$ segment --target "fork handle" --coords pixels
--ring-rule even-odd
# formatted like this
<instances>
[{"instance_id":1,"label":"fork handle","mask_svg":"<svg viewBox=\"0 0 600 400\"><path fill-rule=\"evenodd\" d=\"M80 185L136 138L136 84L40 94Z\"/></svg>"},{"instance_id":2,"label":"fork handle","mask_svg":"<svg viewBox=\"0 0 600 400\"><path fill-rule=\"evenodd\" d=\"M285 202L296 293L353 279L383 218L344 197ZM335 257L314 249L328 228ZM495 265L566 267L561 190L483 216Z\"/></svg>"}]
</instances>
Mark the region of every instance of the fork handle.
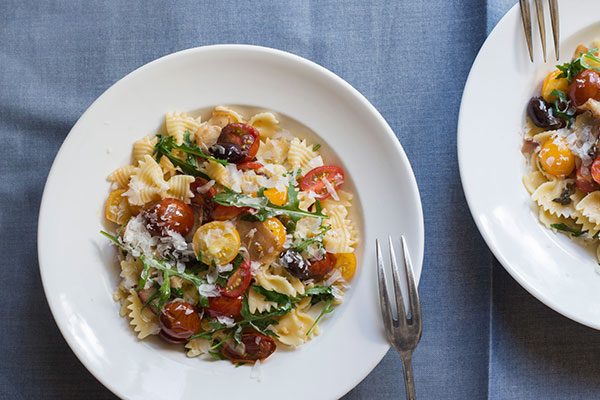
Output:
<instances>
[{"instance_id":1,"label":"fork handle","mask_svg":"<svg viewBox=\"0 0 600 400\"><path fill-rule=\"evenodd\" d=\"M406 391L406 400L416 400L416 396L413 376L412 365L412 352L403 354L401 358L403 365L404 379Z\"/></svg>"}]
</instances>

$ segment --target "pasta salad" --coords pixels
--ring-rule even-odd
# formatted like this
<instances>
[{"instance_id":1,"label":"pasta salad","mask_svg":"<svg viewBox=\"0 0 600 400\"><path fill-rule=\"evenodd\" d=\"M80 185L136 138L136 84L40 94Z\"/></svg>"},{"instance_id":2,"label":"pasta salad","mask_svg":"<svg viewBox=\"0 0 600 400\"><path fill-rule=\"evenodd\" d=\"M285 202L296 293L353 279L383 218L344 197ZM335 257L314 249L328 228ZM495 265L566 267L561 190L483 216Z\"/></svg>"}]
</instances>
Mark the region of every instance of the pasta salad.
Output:
<instances>
[{"instance_id":1,"label":"pasta salad","mask_svg":"<svg viewBox=\"0 0 600 400\"><path fill-rule=\"evenodd\" d=\"M349 215L354 195L343 190L345 172L336 165L326 165L319 151L320 146L296 137L282 126L274 112L261 112L246 119L242 112L223 106L216 106L206 121L178 111L166 114L166 133L144 138L134 143L131 164L118 168L107 177L112 186L106 202L105 217L115 225L113 232L101 232L117 246L121 281L114 296L121 304L121 316L128 318L139 340L156 334L166 342L183 345L189 357L200 356L226 359L236 364L254 364L267 358L280 346L299 346L319 334L319 320L340 304L356 269L357 228Z\"/></svg>"},{"instance_id":2,"label":"pasta salad","mask_svg":"<svg viewBox=\"0 0 600 400\"><path fill-rule=\"evenodd\" d=\"M530 99L527 108L528 119L522 151L530 162L531 169L523 178L524 185L539 208L539 220L546 227L597 245L600 231L600 150L599 142L600 126L600 60L598 52L599 42L595 42L592 50L582 45L578 46L571 62L560 65L545 78L540 95ZM600 247L596 247L597 257L600 261Z\"/></svg>"}]
</instances>

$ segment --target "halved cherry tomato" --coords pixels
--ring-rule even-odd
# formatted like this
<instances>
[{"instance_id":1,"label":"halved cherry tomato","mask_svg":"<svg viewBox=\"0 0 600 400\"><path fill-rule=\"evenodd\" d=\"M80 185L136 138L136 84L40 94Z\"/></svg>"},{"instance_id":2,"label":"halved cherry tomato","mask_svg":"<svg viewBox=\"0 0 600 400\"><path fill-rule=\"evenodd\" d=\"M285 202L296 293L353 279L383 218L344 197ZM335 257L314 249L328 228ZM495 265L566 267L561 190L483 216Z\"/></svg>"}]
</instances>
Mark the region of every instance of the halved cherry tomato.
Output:
<instances>
[{"instance_id":1,"label":"halved cherry tomato","mask_svg":"<svg viewBox=\"0 0 600 400\"><path fill-rule=\"evenodd\" d=\"M600 189L600 185L594 181L590 168L586 167L582 165L576 170L576 185L578 189L584 192L589 193ZM596 170L597 177L600 172L597 165L595 170Z\"/></svg>"},{"instance_id":2,"label":"halved cherry tomato","mask_svg":"<svg viewBox=\"0 0 600 400\"><path fill-rule=\"evenodd\" d=\"M238 163L244 163L252 160L258 151L260 143L259 137L261 136L257 129L250 125L239 123L232 123L234 124L229 124L222 128L220 135L217 142L220 143L230 143L238 145L241 149L242 153L245 157L241 159Z\"/></svg>"},{"instance_id":3,"label":"halved cherry tomato","mask_svg":"<svg viewBox=\"0 0 600 400\"><path fill-rule=\"evenodd\" d=\"M336 263L336 256L331 253L325 253L322 259L316 260L313 259L309 260L309 277L315 279L321 279L331 271L332 271Z\"/></svg>"},{"instance_id":4,"label":"halved cherry tomato","mask_svg":"<svg viewBox=\"0 0 600 400\"><path fill-rule=\"evenodd\" d=\"M236 319L240 317L241 313L243 299L242 295L236 298L232 298L221 296L217 297L208 297L209 307L204 309L207 314L212 317L215 318L219 316L232 318Z\"/></svg>"},{"instance_id":5,"label":"halved cherry tomato","mask_svg":"<svg viewBox=\"0 0 600 400\"><path fill-rule=\"evenodd\" d=\"M264 191L264 194L272 203L276 205L283 206L287 204L288 200L288 196L287 191L280 191L276 189L278 188L269 188Z\"/></svg>"},{"instance_id":6,"label":"halved cherry tomato","mask_svg":"<svg viewBox=\"0 0 600 400\"><path fill-rule=\"evenodd\" d=\"M240 170L255 170L259 169L263 167L263 164L260 163L255 161L246 161L248 162L244 162L237 165L237 169Z\"/></svg>"},{"instance_id":7,"label":"halved cherry tomato","mask_svg":"<svg viewBox=\"0 0 600 400\"><path fill-rule=\"evenodd\" d=\"M233 364L242 363L254 363L258 360L262 361L271 355L275 351L277 346L275 342L271 337L255 332L241 334L241 343L237 344L233 339L228 340L224 345L222 351L222 355L230 360Z\"/></svg>"},{"instance_id":8,"label":"halved cherry tomato","mask_svg":"<svg viewBox=\"0 0 600 400\"><path fill-rule=\"evenodd\" d=\"M331 195L327 188L325 181L329 182L335 191L344 183L344 174L341 168L331 165L327 165L325 166L317 167L307 173L302 180L299 187L304 191L311 191L316 194L315 198L320 199L326 199Z\"/></svg>"},{"instance_id":9,"label":"halved cherry tomato","mask_svg":"<svg viewBox=\"0 0 600 400\"><path fill-rule=\"evenodd\" d=\"M190 185L190 190L193 194L191 201L195 203L203 206L212 205L211 199L217 194L216 190L214 186L212 186L207 190L203 193L198 193L198 188L207 184L208 182L207 180L201 177L197 177Z\"/></svg>"},{"instance_id":10,"label":"halved cherry tomato","mask_svg":"<svg viewBox=\"0 0 600 400\"><path fill-rule=\"evenodd\" d=\"M286 229L281 221L275 217L272 217L265 220L264 224L274 236L279 243L283 246L285 242L286 238Z\"/></svg>"},{"instance_id":11,"label":"halved cherry tomato","mask_svg":"<svg viewBox=\"0 0 600 400\"><path fill-rule=\"evenodd\" d=\"M351 280L355 272L357 263L354 253L337 253L336 256L336 261L335 268L340 270L341 273L344 280L349 281Z\"/></svg>"},{"instance_id":12,"label":"halved cherry tomato","mask_svg":"<svg viewBox=\"0 0 600 400\"><path fill-rule=\"evenodd\" d=\"M229 278L225 287L221 290L221 294L226 297L232 298L236 298L242 295L246 289L249 285L252 278L251 269L251 263L249 259L244 259L237 269Z\"/></svg>"},{"instance_id":13,"label":"halved cherry tomato","mask_svg":"<svg viewBox=\"0 0 600 400\"><path fill-rule=\"evenodd\" d=\"M584 70L576 75L572 81L568 89L569 97L573 106L578 107L584 104L589 98L600 101L600 73L593 70Z\"/></svg>"},{"instance_id":14,"label":"halved cherry tomato","mask_svg":"<svg viewBox=\"0 0 600 400\"><path fill-rule=\"evenodd\" d=\"M196 307L189 303L181 301L177 301L166 304L162 309L159 315L159 320L161 328L162 336L165 340L178 343L181 340L185 340L198 332L200 328L201 319Z\"/></svg>"},{"instance_id":15,"label":"halved cherry tomato","mask_svg":"<svg viewBox=\"0 0 600 400\"><path fill-rule=\"evenodd\" d=\"M210 265L214 263L217 265L224 265L229 263L237 256L240 246L240 236L233 223L226 221L212 221L201 226L195 233L192 240L192 244L194 252L205 264Z\"/></svg>"},{"instance_id":16,"label":"halved cherry tomato","mask_svg":"<svg viewBox=\"0 0 600 400\"><path fill-rule=\"evenodd\" d=\"M554 90L558 90L564 92L568 89L568 80L565 78L556 78L563 72L559 70L555 70L550 73L546 78L543 83L541 95L547 102L552 103L557 99L552 93Z\"/></svg>"},{"instance_id":17,"label":"halved cherry tomato","mask_svg":"<svg viewBox=\"0 0 600 400\"><path fill-rule=\"evenodd\" d=\"M593 179L596 183L600 184L600 157L593 162L593 163L590 170L591 175Z\"/></svg>"},{"instance_id":18,"label":"halved cherry tomato","mask_svg":"<svg viewBox=\"0 0 600 400\"><path fill-rule=\"evenodd\" d=\"M249 212L251 209L247 207L226 206L219 204L215 204L212 213L212 219L220 221L230 220L245 212Z\"/></svg>"},{"instance_id":19,"label":"halved cherry tomato","mask_svg":"<svg viewBox=\"0 0 600 400\"><path fill-rule=\"evenodd\" d=\"M195 218L193 211L189 206L180 200L172 198L165 198L155 203L145 210L143 215L145 220L148 231L153 235L166 235L168 231L174 231L184 236L188 234L193 227Z\"/></svg>"}]
</instances>

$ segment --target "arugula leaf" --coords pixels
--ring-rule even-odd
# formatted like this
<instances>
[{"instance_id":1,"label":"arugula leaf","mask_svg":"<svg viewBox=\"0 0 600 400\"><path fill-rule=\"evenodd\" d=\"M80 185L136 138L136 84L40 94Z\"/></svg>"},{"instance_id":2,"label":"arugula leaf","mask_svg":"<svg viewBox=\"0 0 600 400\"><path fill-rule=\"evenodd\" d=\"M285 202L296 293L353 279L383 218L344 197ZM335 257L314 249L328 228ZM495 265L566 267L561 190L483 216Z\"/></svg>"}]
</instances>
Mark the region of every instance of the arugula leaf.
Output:
<instances>
[{"instance_id":1,"label":"arugula leaf","mask_svg":"<svg viewBox=\"0 0 600 400\"><path fill-rule=\"evenodd\" d=\"M561 72L556 78L566 78L570 84L573 78L582 71L587 69L594 70L600 72L600 69L592 67L587 60L595 61L600 63L600 59L594 55L599 50L596 48L590 50L586 53L580 53L578 57L569 62L562 65L555 65Z\"/></svg>"},{"instance_id":2,"label":"arugula leaf","mask_svg":"<svg viewBox=\"0 0 600 400\"><path fill-rule=\"evenodd\" d=\"M261 295L265 297L266 301L276 302L280 305L284 305L292 302L293 298L285 294L277 292L278 291L268 290L261 286L257 285L252 285L252 289Z\"/></svg>"},{"instance_id":3,"label":"arugula leaf","mask_svg":"<svg viewBox=\"0 0 600 400\"><path fill-rule=\"evenodd\" d=\"M158 141L153 150L153 154L159 163L163 156L167 157L176 167L180 167L184 173L197 177L201 177L208 180L212 179L208 175L198 170L196 160L192 162L189 156L197 156L212 160L221 164L228 163L223 160L219 160L207 154L195 145L189 146L185 144L177 145L173 137L169 136L157 135ZM173 155L172 150L180 150L184 152L188 155L187 162Z\"/></svg>"},{"instance_id":4,"label":"arugula leaf","mask_svg":"<svg viewBox=\"0 0 600 400\"><path fill-rule=\"evenodd\" d=\"M208 354L210 355L217 360L226 360L226 357L223 356L220 351L216 352L217 351L210 351L209 349Z\"/></svg>"},{"instance_id":5,"label":"arugula leaf","mask_svg":"<svg viewBox=\"0 0 600 400\"><path fill-rule=\"evenodd\" d=\"M184 297L183 292L181 288L175 288L171 287L171 291L177 299L178 298L182 298Z\"/></svg>"},{"instance_id":6,"label":"arugula leaf","mask_svg":"<svg viewBox=\"0 0 600 400\"><path fill-rule=\"evenodd\" d=\"M303 217L326 218L329 217L321 212L323 211L313 212L304 211L299 208L298 192L294 187L291 181L288 188L288 201L286 205L280 206L273 204L264 194L264 190L258 191L256 198L235 192L231 193L220 193L214 196L212 201L218 204L226 206L244 207L248 207L257 211L252 216L262 222L271 217L282 215L288 217L295 222Z\"/></svg>"},{"instance_id":7,"label":"arugula leaf","mask_svg":"<svg viewBox=\"0 0 600 400\"><path fill-rule=\"evenodd\" d=\"M557 230L570 233L574 237L579 237L583 235L589 231L587 230L583 231L572 228L563 223L559 223L561 224L551 224L551 227Z\"/></svg>"},{"instance_id":8,"label":"arugula leaf","mask_svg":"<svg viewBox=\"0 0 600 400\"><path fill-rule=\"evenodd\" d=\"M162 308L170 298L171 294L171 292L169 274L167 270L163 271L163 282L159 289L160 297L159 302L157 307L159 312L163 309Z\"/></svg>"},{"instance_id":9,"label":"arugula leaf","mask_svg":"<svg viewBox=\"0 0 600 400\"><path fill-rule=\"evenodd\" d=\"M309 330L307 331L306 336L309 336L317 325L318 323L325 314L332 312L335 308L331 306L334 299L330 299L326 302L325 306Z\"/></svg>"},{"instance_id":10,"label":"arugula leaf","mask_svg":"<svg viewBox=\"0 0 600 400\"><path fill-rule=\"evenodd\" d=\"M553 109L553 114L560 118L569 123L569 128L572 123L575 116L576 111L574 107L571 107L571 103L569 98L565 92L555 89L550 93L557 98L551 105Z\"/></svg>"},{"instance_id":11,"label":"arugula leaf","mask_svg":"<svg viewBox=\"0 0 600 400\"><path fill-rule=\"evenodd\" d=\"M320 144L316 144L314 145L312 150L316 152L317 151L321 148L321 145Z\"/></svg>"}]
</instances>

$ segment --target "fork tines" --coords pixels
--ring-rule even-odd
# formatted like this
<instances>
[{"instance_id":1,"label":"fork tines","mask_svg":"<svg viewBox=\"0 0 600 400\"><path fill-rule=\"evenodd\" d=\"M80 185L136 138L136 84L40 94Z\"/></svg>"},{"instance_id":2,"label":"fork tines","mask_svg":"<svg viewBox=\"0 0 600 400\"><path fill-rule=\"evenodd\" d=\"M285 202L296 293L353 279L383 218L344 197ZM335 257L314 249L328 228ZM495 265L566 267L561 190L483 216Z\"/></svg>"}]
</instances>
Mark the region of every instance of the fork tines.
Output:
<instances>
[{"instance_id":1,"label":"fork tines","mask_svg":"<svg viewBox=\"0 0 600 400\"><path fill-rule=\"evenodd\" d=\"M530 6L530 0L519 0L524 31L531 61L533 62L533 51L532 28ZM559 60L559 26L558 7L557 0L548 0L550 13L556 59ZM535 0L536 12L544 60L546 63L546 32L544 14L544 8L542 0Z\"/></svg>"}]
</instances>

